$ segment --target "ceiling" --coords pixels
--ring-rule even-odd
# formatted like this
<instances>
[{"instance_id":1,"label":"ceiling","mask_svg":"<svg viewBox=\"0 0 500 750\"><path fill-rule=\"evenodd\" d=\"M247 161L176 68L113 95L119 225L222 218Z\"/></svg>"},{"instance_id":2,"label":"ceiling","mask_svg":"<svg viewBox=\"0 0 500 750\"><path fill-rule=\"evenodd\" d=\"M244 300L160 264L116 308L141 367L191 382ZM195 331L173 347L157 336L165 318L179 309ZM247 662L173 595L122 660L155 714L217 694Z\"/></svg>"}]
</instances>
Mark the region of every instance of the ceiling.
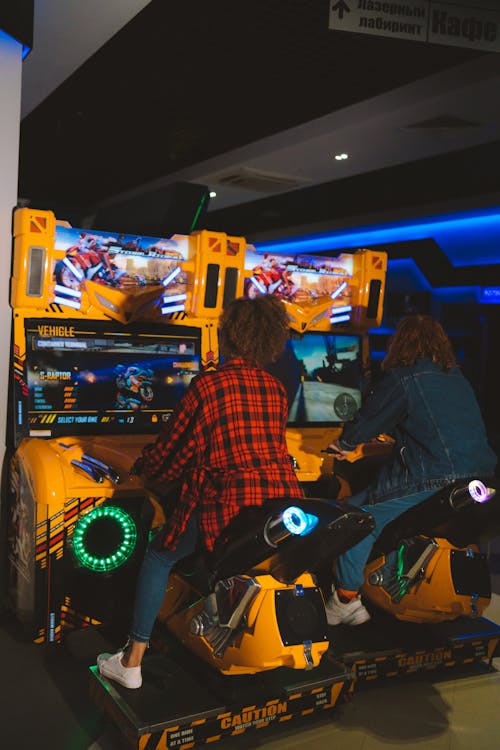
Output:
<instances>
[{"instance_id":1,"label":"ceiling","mask_svg":"<svg viewBox=\"0 0 500 750\"><path fill-rule=\"evenodd\" d=\"M380 221L500 205L500 54L329 30L329 0L256 0L243 6L233 0L168 2L136 0L35 0L34 48L24 62L23 78L19 194L25 205L53 209L58 217L84 227L99 207L182 181L204 184L216 192L203 219L203 227L245 236L251 242ZM481 261L484 266L499 263L498 243L491 242L491 256ZM348 159L333 158L347 152Z\"/></svg>"}]
</instances>

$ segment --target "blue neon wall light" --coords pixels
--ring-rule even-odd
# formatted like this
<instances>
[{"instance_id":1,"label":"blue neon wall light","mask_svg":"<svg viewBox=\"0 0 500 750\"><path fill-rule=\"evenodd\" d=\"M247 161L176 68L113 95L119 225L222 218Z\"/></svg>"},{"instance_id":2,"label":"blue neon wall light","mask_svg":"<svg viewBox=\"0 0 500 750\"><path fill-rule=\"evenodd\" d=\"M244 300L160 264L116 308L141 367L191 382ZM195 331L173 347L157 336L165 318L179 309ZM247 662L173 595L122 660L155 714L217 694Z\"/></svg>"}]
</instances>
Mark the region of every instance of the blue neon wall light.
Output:
<instances>
[{"instance_id":1,"label":"blue neon wall light","mask_svg":"<svg viewBox=\"0 0 500 750\"><path fill-rule=\"evenodd\" d=\"M479 292L479 302L487 304L500 304L500 287L482 287Z\"/></svg>"},{"instance_id":2,"label":"blue neon wall light","mask_svg":"<svg viewBox=\"0 0 500 750\"><path fill-rule=\"evenodd\" d=\"M22 46L22 60L24 60L31 51L31 47L20 42L18 39L7 32L0 29L0 43L2 42L2 38L11 40L16 42Z\"/></svg>"},{"instance_id":3,"label":"blue neon wall light","mask_svg":"<svg viewBox=\"0 0 500 750\"><path fill-rule=\"evenodd\" d=\"M254 244L257 250L280 254L315 253L330 250L338 250L388 244L402 241L434 239L448 257L452 266L487 265L500 262L500 208L490 208L471 211L439 215L333 231L325 233L307 235L277 242L271 240Z\"/></svg>"}]
</instances>

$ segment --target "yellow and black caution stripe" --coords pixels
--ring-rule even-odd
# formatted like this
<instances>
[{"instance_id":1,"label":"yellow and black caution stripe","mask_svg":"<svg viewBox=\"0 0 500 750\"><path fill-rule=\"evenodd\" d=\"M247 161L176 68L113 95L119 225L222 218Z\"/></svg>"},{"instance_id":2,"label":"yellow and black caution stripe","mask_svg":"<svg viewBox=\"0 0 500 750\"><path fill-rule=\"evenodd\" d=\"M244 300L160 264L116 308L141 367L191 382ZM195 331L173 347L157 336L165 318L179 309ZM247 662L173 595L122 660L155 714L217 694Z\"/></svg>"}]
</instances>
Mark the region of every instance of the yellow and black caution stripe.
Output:
<instances>
[{"instance_id":1,"label":"yellow and black caution stripe","mask_svg":"<svg viewBox=\"0 0 500 750\"><path fill-rule=\"evenodd\" d=\"M154 732L150 732L150 723L142 729L140 719L126 702L121 692L97 674L97 668L92 666L91 696L101 712L106 715L129 740L134 732L136 733L135 747L139 750L189 750L193 747L207 746L226 738L239 736L253 729L258 730L284 722L308 716L326 708L332 708L344 691L350 691L353 680L324 680L322 685L312 683L309 689L298 690L293 693L274 697L260 704L252 704L229 708L222 711L216 709L206 711L204 715L198 713L174 724L168 714L168 704L165 708L165 723L169 725Z\"/></svg>"}]
</instances>

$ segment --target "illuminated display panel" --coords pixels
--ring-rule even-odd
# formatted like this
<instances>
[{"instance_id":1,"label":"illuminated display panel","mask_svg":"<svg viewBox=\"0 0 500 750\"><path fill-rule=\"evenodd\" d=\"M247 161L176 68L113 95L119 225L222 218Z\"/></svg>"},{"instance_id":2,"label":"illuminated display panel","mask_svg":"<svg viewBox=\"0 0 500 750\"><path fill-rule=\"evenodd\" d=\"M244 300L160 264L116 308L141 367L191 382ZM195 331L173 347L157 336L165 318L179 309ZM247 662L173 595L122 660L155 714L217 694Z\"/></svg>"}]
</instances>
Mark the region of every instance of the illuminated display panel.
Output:
<instances>
[{"instance_id":1,"label":"illuminated display panel","mask_svg":"<svg viewBox=\"0 0 500 750\"><path fill-rule=\"evenodd\" d=\"M351 302L350 280L353 275L353 254L342 254L335 258L319 257L308 255L284 255L256 252L253 246L247 245L244 267L252 273L246 280L244 294L251 298L261 294L271 294L287 301L298 303L316 303L325 298L331 298L332 308L343 306Z\"/></svg>"},{"instance_id":2,"label":"illuminated display panel","mask_svg":"<svg viewBox=\"0 0 500 750\"><path fill-rule=\"evenodd\" d=\"M177 235L169 239L140 237L133 235L102 233L91 233L74 228L58 227L54 247L59 251L64 251L65 255L54 262L53 273L53 301L62 306L81 310L84 291L88 291L88 282L115 290L124 298L128 298L132 309L137 310L147 303L154 306L154 299L163 314L185 309L187 277L183 265L189 254L189 238ZM178 303L173 309L172 302Z\"/></svg>"},{"instance_id":3,"label":"illuminated display panel","mask_svg":"<svg viewBox=\"0 0 500 750\"><path fill-rule=\"evenodd\" d=\"M361 340L359 336L313 332L308 332L302 335L292 334L285 351L278 361L269 367L270 372L280 379L286 388L289 405L289 426L326 425L338 424L351 418L360 406L363 373L361 351Z\"/></svg>"},{"instance_id":4,"label":"illuminated display panel","mask_svg":"<svg viewBox=\"0 0 500 750\"><path fill-rule=\"evenodd\" d=\"M200 331L196 328L150 325L147 334L129 327L125 334L121 326L99 321L73 321L66 325L54 324L53 320L27 320L25 326L27 353L27 413L30 436L57 436L68 434L156 433L162 422L166 421L193 378L200 370Z\"/></svg>"}]
</instances>

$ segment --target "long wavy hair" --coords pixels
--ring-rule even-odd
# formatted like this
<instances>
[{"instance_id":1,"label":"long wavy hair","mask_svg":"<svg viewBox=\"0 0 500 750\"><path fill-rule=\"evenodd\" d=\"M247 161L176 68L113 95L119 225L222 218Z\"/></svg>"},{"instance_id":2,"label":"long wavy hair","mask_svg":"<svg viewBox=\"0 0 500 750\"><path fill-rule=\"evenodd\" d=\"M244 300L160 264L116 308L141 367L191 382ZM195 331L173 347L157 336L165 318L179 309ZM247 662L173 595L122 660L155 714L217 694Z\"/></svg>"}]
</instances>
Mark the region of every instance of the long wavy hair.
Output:
<instances>
[{"instance_id":1,"label":"long wavy hair","mask_svg":"<svg viewBox=\"0 0 500 750\"><path fill-rule=\"evenodd\" d=\"M452 345L441 324L430 316L426 315L416 314L401 319L391 340L385 357L381 365L385 371L398 366L410 366L415 364L418 359L425 357L440 365L444 370L448 370L457 363Z\"/></svg>"},{"instance_id":2,"label":"long wavy hair","mask_svg":"<svg viewBox=\"0 0 500 750\"><path fill-rule=\"evenodd\" d=\"M282 301L275 297L264 295L253 299L245 298L238 298L230 302L221 315L219 333L219 342L221 353L226 360L234 358L242 358L254 364L264 367L277 359L284 349L289 333L289 323L285 307Z\"/></svg>"}]
</instances>

